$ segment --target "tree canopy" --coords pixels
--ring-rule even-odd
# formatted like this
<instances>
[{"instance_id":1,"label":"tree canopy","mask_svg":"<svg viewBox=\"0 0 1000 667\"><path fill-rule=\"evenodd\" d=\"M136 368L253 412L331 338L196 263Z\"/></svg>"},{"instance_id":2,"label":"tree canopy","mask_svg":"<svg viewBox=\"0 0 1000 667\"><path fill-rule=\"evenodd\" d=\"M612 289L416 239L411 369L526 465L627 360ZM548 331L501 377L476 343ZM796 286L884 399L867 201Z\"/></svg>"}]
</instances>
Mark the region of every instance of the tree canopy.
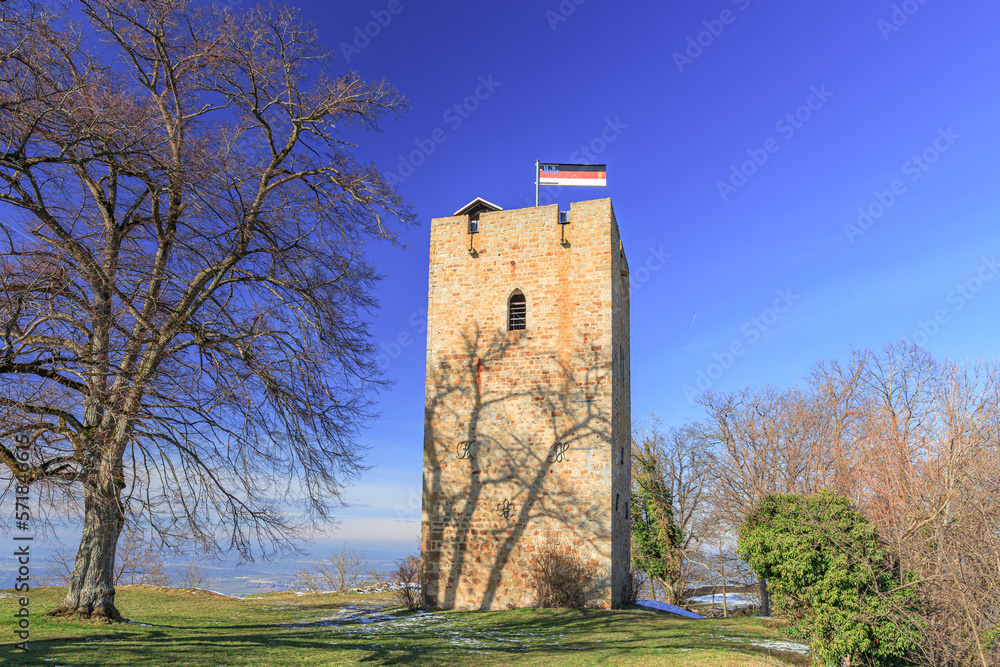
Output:
<instances>
[{"instance_id":1,"label":"tree canopy","mask_svg":"<svg viewBox=\"0 0 1000 667\"><path fill-rule=\"evenodd\" d=\"M650 576L662 582L672 605L678 602L678 591L674 583L681 578L681 556L680 547L683 535L675 520L672 492L658 469L656 458L648 450L637 453L636 464L639 470L630 501L632 546L632 559L635 566Z\"/></svg>"},{"instance_id":2,"label":"tree canopy","mask_svg":"<svg viewBox=\"0 0 1000 667\"><path fill-rule=\"evenodd\" d=\"M796 619L796 629L809 639L814 655L825 663L900 665L901 657L914 648L919 635L914 613L916 606L915 578L902 570L897 559L879 537L875 529L848 500L827 490L808 496L780 494L763 497L739 530L738 551L757 575L768 580L778 609Z\"/></svg>"},{"instance_id":3,"label":"tree canopy","mask_svg":"<svg viewBox=\"0 0 1000 667\"><path fill-rule=\"evenodd\" d=\"M0 459L12 475L83 510L85 529L63 612L118 619L111 582L116 541L126 521L145 521L167 545L193 540L203 549L232 549L244 557L274 553L294 531L297 514L323 520L338 503L343 483L363 466L357 427L372 414L372 401L381 383L366 320L378 275L365 256L365 244L375 238L397 243L394 228L413 221L413 212L373 165L358 161L352 140L404 108L402 95L383 82L368 83L352 72L338 73L310 30L290 8L266 7L239 12L217 11L183 0L79 0L55 13L25 1L0 5L0 200L4 247L0 259L0 435L30 438L29 461L19 461L1 444ZM66 16L84 16L87 23L76 25Z\"/></svg>"}]
</instances>

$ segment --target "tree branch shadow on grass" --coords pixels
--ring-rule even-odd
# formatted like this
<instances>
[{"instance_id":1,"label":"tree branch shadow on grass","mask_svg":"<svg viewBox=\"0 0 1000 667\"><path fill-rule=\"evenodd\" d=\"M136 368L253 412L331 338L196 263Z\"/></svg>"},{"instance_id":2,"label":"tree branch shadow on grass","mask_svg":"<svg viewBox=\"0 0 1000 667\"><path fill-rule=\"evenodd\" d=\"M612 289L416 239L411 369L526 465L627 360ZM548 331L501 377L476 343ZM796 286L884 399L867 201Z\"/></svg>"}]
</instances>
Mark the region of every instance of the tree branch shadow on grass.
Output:
<instances>
[{"instance_id":1,"label":"tree branch shadow on grass","mask_svg":"<svg viewBox=\"0 0 1000 667\"><path fill-rule=\"evenodd\" d=\"M193 624L108 626L86 623L70 626L45 620L33 627L32 653L15 652L10 644L0 647L0 663L7 665L36 665L46 657L58 664L101 664L102 656L114 655L119 664L231 664L236 656L267 654L274 665L301 661L312 652L333 664L357 662L394 665L455 663L472 665L485 660L528 658L532 660L550 660L555 664L585 664L597 651L610 657L627 655L639 662L680 651L728 650L736 658L747 656L745 652L779 658L786 664L809 665L810 661L804 656L720 640L720 635L763 640L773 633L757 619L702 621L682 619L660 612L633 610L519 610L508 612L442 612L431 614L395 613L395 619L372 623L356 621L337 624L283 622L258 623L233 621L227 626ZM301 608L311 615L326 615L351 603L316 602ZM478 648L485 656L447 642L448 637L472 638L493 645ZM62 635L54 639L39 639L50 631ZM185 609L176 610L179 620L191 613ZM139 620L164 613L135 614ZM64 636L75 628L80 630L80 637ZM6 613L10 600L3 600L0 613Z\"/></svg>"}]
</instances>

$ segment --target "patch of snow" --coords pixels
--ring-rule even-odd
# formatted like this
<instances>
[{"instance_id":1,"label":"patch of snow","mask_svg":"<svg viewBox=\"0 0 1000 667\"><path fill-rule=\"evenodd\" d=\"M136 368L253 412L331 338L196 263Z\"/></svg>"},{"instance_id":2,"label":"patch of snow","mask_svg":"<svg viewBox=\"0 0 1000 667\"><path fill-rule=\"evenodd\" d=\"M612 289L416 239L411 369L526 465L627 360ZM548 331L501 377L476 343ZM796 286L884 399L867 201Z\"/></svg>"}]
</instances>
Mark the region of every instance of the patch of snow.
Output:
<instances>
[{"instance_id":1,"label":"patch of snow","mask_svg":"<svg viewBox=\"0 0 1000 667\"><path fill-rule=\"evenodd\" d=\"M740 609L755 606L757 605L757 601L738 593L731 593L726 595L726 606L730 609ZM698 604L712 604L721 608L723 600L722 594L710 595L711 594L687 598L687 602Z\"/></svg>"},{"instance_id":2,"label":"patch of snow","mask_svg":"<svg viewBox=\"0 0 1000 667\"><path fill-rule=\"evenodd\" d=\"M414 650L418 648L409 645L414 632L431 632L439 639L445 651L458 651L473 654L478 654L490 651L525 652L536 646L560 645L564 635L552 635L491 626L485 623L478 623L472 626L463 620L447 613L422 611L412 615L397 616L386 611L399 609L388 605L363 605L358 604L344 607L333 614L309 623L300 623L291 627L321 627L338 635L339 639L331 644L344 646L346 641L360 641L364 643L376 639L382 643L372 645L371 649L360 646L351 647L359 650L373 650L391 645L398 650Z\"/></svg>"},{"instance_id":3,"label":"patch of snow","mask_svg":"<svg viewBox=\"0 0 1000 667\"><path fill-rule=\"evenodd\" d=\"M243 595L239 596L226 594L216 591L209 589L199 589L197 590L203 590L223 597L227 597L240 600L244 600L247 599L242 596Z\"/></svg>"},{"instance_id":4,"label":"patch of snow","mask_svg":"<svg viewBox=\"0 0 1000 667\"><path fill-rule=\"evenodd\" d=\"M726 634L727 632L739 635L743 634L738 630L721 626L717 627L720 632L706 633L698 636L714 637L724 641L737 643L766 649L793 652L807 655L809 652L809 646L804 644L785 640L752 638L744 636L733 636L733 634Z\"/></svg>"},{"instance_id":5,"label":"patch of snow","mask_svg":"<svg viewBox=\"0 0 1000 667\"><path fill-rule=\"evenodd\" d=\"M809 654L809 646L795 642L774 640L762 640L760 641L747 641L746 643L753 646L769 649L787 651L804 654Z\"/></svg>"},{"instance_id":6,"label":"patch of snow","mask_svg":"<svg viewBox=\"0 0 1000 667\"><path fill-rule=\"evenodd\" d=\"M131 620L124 621L128 624L136 625L144 627L164 627L174 629L180 629L179 627L159 624L149 624ZM192 618L187 620L193 620Z\"/></svg>"},{"instance_id":7,"label":"patch of snow","mask_svg":"<svg viewBox=\"0 0 1000 667\"><path fill-rule=\"evenodd\" d=\"M637 600L636 605L644 607L664 611L688 618L701 619L705 617L695 613L667 603L648 600Z\"/></svg>"}]
</instances>

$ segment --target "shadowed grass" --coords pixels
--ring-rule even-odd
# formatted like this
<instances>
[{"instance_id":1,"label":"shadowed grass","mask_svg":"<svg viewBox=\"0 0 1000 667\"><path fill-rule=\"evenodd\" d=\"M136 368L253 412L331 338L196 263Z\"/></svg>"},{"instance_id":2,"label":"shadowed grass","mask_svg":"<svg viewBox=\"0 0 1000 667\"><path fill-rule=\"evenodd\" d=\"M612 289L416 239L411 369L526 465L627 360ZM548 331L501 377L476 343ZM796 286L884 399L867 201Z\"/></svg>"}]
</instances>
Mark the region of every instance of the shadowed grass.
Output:
<instances>
[{"instance_id":1,"label":"shadowed grass","mask_svg":"<svg viewBox=\"0 0 1000 667\"><path fill-rule=\"evenodd\" d=\"M767 642L781 641L780 624L749 617L698 621L635 608L619 611L585 610L519 610L496 612L403 612L387 595L279 593L236 599L204 591L129 586L117 589L116 604L131 624L111 624L42 617L43 612L59 603L66 590L59 587L31 590L31 653L13 650L16 639L11 632L0 649L0 665L255 665L547 665L676 665L756 667L812 663L806 656L766 647ZM0 600L0 616L10 620L18 602L9 589Z\"/></svg>"}]
</instances>

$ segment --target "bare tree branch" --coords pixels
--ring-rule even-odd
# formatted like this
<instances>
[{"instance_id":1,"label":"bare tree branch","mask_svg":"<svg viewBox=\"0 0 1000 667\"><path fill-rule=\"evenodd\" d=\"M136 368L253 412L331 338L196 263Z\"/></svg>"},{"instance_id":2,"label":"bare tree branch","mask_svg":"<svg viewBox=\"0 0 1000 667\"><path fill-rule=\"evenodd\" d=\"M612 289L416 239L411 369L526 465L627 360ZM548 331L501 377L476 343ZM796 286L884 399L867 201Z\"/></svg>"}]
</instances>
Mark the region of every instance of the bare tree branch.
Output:
<instances>
[{"instance_id":1,"label":"bare tree branch","mask_svg":"<svg viewBox=\"0 0 1000 667\"><path fill-rule=\"evenodd\" d=\"M344 486L363 466L357 433L382 385L366 321L378 275L364 257L364 244L372 238L397 242L389 221L412 222L411 209L373 166L356 162L347 133L353 126L377 130L379 119L402 111L404 99L388 85L333 72L330 59L292 10L281 7L220 14L182 0L77 0L88 27L15 0L0 7L0 181L0 205L9 251L0 255L0 385L7 430L37 435L28 465L0 450L6 471L31 483L68 485L86 499L84 536L66 611L115 617L111 580L87 572L111 570L115 540L128 515L145 516L161 538L176 544L185 537L250 558L288 548L297 527L296 504L314 521L330 517Z\"/></svg>"}]
</instances>

